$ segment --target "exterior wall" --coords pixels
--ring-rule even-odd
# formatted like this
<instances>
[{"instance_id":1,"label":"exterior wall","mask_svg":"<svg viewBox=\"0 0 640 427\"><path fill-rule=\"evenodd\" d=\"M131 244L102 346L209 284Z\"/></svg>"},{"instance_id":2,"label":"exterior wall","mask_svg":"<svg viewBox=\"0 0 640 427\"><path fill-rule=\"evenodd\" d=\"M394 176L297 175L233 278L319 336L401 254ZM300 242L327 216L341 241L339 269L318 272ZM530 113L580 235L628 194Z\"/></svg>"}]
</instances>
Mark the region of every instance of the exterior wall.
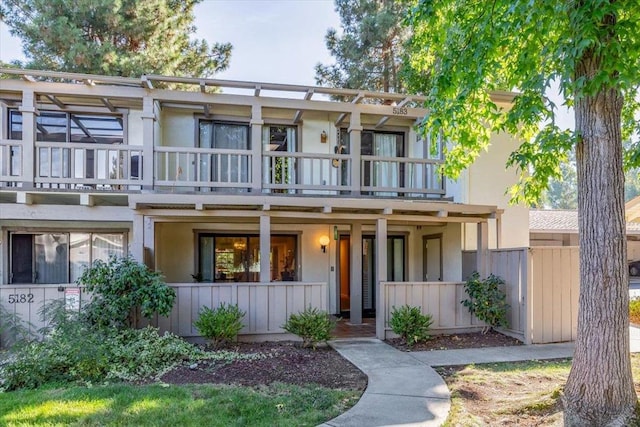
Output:
<instances>
[{"instance_id":1,"label":"exterior wall","mask_svg":"<svg viewBox=\"0 0 640 427\"><path fill-rule=\"evenodd\" d=\"M497 242L497 236L496 221L489 221L489 248L512 248L529 246L529 210L526 206L518 205L510 205L510 196L507 191L509 187L518 181L518 175L515 168L506 169L506 163L509 156L519 145L518 141L506 134L492 134L492 143L487 152L483 152L461 177L457 186L448 185L447 190L451 189L455 201L463 203L496 205L504 211L500 219L501 225L500 242ZM463 239L463 247L467 250L476 250L477 238L477 231L474 224L468 224L464 226Z\"/></svg>"},{"instance_id":2,"label":"exterior wall","mask_svg":"<svg viewBox=\"0 0 640 427\"><path fill-rule=\"evenodd\" d=\"M530 246L578 246L578 233L530 233Z\"/></svg>"}]
</instances>

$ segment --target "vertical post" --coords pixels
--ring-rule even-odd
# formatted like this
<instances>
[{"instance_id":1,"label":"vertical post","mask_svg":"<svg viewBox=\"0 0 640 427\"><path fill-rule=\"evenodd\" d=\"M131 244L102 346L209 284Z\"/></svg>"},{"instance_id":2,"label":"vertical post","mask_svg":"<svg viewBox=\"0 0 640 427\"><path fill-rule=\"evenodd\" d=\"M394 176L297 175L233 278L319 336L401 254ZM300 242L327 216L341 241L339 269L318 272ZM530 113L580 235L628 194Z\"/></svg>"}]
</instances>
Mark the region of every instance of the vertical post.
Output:
<instances>
[{"instance_id":1,"label":"vertical post","mask_svg":"<svg viewBox=\"0 0 640 427\"><path fill-rule=\"evenodd\" d=\"M133 236L132 241L130 246L131 256L137 261L144 264L144 215L136 213L133 215L132 232Z\"/></svg>"},{"instance_id":2,"label":"vertical post","mask_svg":"<svg viewBox=\"0 0 640 427\"><path fill-rule=\"evenodd\" d=\"M143 123L142 134L142 142L143 146L142 153L142 170L141 181L143 189L150 190L153 188L153 182L155 173L154 168L154 123L156 119L153 97L145 96L143 99L143 108L142 119Z\"/></svg>"},{"instance_id":3,"label":"vertical post","mask_svg":"<svg viewBox=\"0 0 640 427\"><path fill-rule=\"evenodd\" d=\"M385 339L386 301L386 297L382 287L381 283L388 281L388 274L387 267L388 263L387 232L387 218L378 218L376 226L376 251L377 255L376 264L376 288L375 292L376 304L376 337L381 340Z\"/></svg>"},{"instance_id":4,"label":"vertical post","mask_svg":"<svg viewBox=\"0 0 640 427\"><path fill-rule=\"evenodd\" d=\"M496 215L495 221L496 233L496 249L500 249L502 246L502 233L501 224L502 226L501 216L498 212Z\"/></svg>"},{"instance_id":5,"label":"vertical post","mask_svg":"<svg viewBox=\"0 0 640 427\"><path fill-rule=\"evenodd\" d=\"M270 215L261 215L260 218L260 283L268 283L271 281L270 250Z\"/></svg>"},{"instance_id":6,"label":"vertical post","mask_svg":"<svg viewBox=\"0 0 640 427\"><path fill-rule=\"evenodd\" d=\"M155 270L155 223L152 217L144 217L144 233L143 237L144 247L144 259L145 263L151 270Z\"/></svg>"},{"instance_id":7,"label":"vertical post","mask_svg":"<svg viewBox=\"0 0 640 427\"><path fill-rule=\"evenodd\" d=\"M481 278L485 278L488 274L488 258L489 254L488 249L488 223L485 221L477 224L477 270Z\"/></svg>"},{"instance_id":8,"label":"vertical post","mask_svg":"<svg viewBox=\"0 0 640 427\"><path fill-rule=\"evenodd\" d=\"M361 135L363 128L361 125L360 116L360 111L357 110L352 112L351 116L350 125L348 129L349 135L349 142L350 146L349 150L351 165L351 195L354 196L360 195L361 179Z\"/></svg>"},{"instance_id":9,"label":"vertical post","mask_svg":"<svg viewBox=\"0 0 640 427\"><path fill-rule=\"evenodd\" d=\"M19 110L22 115L22 144L21 149L22 159L21 163L23 183L22 184L23 188L33 188L35 180L35 173L34 166L36 163L36 151L35 146L36 134L35 129L36 99L33 90L25 90L22 95L22 104Z\"/></svg>"},{"instance_id":10,"label":"vertical post","mask_svg":"<svg viewBox=\"0 0 640 427\"><path fill-rule=\"evenodd\" d=\"M350 324L362 324L362 224L358 223L354 223L351 227L351 232L350 243L351 247L350 278Z\"/></svg>"},{"instance_id":11,"label":"vertical post","mask_svg":"<svg viewBox=\"0 0 640 427\"><path fill-rule=\"evenodd\" d=\"M262 119L262 112L260 104L253 104L252 109L250 125L251 125L251 141L252 159L250 167L251 169L251 192L260 193L262 189L262 127L264 123Z\"/></svg>"}]
</instances>

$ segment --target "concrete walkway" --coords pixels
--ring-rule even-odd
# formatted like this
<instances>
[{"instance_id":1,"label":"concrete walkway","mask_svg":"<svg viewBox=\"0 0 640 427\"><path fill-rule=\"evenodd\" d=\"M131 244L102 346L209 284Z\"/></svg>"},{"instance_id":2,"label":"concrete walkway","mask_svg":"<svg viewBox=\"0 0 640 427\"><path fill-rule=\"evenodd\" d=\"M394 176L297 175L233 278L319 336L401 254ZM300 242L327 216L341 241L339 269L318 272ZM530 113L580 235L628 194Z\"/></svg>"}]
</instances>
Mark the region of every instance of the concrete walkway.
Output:
<instances>
[{"instance_id":1,"label":"concrete walkway","mask_svg":"<svg viewBox=\"0 0 640 427\"><path fill-rule=\"evenodd\" d=\"M574 343L545 344L521 346L429 351L402 352L377 339L371 338L355 338L330 341L331 346L368 376L368 386L357 404L348 411L320 426L325 427L398 426L403 425L434 427L439 426L446 420L450 407L450 393L442 378L433 370L431 366L442 366L552 359L573 357ZM630 327L631 352L640 352L640 328Z\"/></svg>"},{"instance_id":2,"label":"concrete walkway","mask_svg":"<svg viewBox=\"0 0 640 427\"><path fill-rule=\"evenodd\" d=\"M450 393L442 378L430 367L413 357L412 353L402 352L376 339L361 339L331 341L330 345L368 376L368 386L357 404L348 411L322 425L321 427L337 427L388 426L406 424L413 426L439 426L446 420L450 407Z\"/></svg>"}]
</instances>

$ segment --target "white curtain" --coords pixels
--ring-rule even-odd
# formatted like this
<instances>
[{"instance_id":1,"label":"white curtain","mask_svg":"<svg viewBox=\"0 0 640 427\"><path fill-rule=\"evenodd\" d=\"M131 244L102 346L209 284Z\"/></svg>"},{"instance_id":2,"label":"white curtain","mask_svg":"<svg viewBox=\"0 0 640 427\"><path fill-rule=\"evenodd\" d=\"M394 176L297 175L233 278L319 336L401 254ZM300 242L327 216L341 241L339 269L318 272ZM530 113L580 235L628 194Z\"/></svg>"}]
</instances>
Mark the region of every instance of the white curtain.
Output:
<instances>
[{"instance_id":1,"label":"white curtain","mask_svg":"<svg viewBox=\"0 0 640 427\"><path fill-rule=\"evenodd\" d=\"M399 183L399 163L386 161L376 161L374 165L373 178L373 186L378 187L398 187ZM397 148L396 143L397 139L395 134L374 134L374 155L381 157L396 157L396 152ZM395 196L398 192L378 192L379 195Z\"/></svg>"}]
</instances>

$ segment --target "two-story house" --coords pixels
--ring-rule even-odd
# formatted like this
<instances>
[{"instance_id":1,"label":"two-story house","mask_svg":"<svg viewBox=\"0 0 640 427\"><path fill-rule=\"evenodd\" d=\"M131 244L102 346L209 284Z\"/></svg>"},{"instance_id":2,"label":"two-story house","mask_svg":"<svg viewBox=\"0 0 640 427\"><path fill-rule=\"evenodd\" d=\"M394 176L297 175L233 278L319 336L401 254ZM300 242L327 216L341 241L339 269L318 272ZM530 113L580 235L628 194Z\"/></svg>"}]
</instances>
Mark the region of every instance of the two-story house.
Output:
<instances>
[{"instance_id":1,"label":"two-story house","mask_svg":"<svg viewBox=\"0 0 640 427\"><path fill-rule=\"evenodd\" d=\"M290 85L157 76L129 78L8 69L0 69L0 97L0 302L32 320L40 302L63 295L93 260L129 254L161 271L178 292L178 300L170 319L156 319L160 326L186 336L198 335L191 325L201 305L216 306L222 301L237 303L246 312L244 335L283 333L280 327L288 315L311 305L348 317L354 325L362 322L363 317L377 316L386 297L380 284L399 282L460 284L464 250L479 248L478 269L485 268L487 248L528 246L528 209L509 205L505 189L517 179L515 171L505 170L505 160L517 143L509 135L494 135L492 147L455 182L443 179L439 171L445 144L436 134L424 139L414 128L426 112L423 97L409 95ZM454 330L472 325L457 308L438 309L460 297L459 285L423 297L436 305L436 329ZM493 93L493 101L507 109L512 99L511 93Z\"/></svg>"}]
</instances>

